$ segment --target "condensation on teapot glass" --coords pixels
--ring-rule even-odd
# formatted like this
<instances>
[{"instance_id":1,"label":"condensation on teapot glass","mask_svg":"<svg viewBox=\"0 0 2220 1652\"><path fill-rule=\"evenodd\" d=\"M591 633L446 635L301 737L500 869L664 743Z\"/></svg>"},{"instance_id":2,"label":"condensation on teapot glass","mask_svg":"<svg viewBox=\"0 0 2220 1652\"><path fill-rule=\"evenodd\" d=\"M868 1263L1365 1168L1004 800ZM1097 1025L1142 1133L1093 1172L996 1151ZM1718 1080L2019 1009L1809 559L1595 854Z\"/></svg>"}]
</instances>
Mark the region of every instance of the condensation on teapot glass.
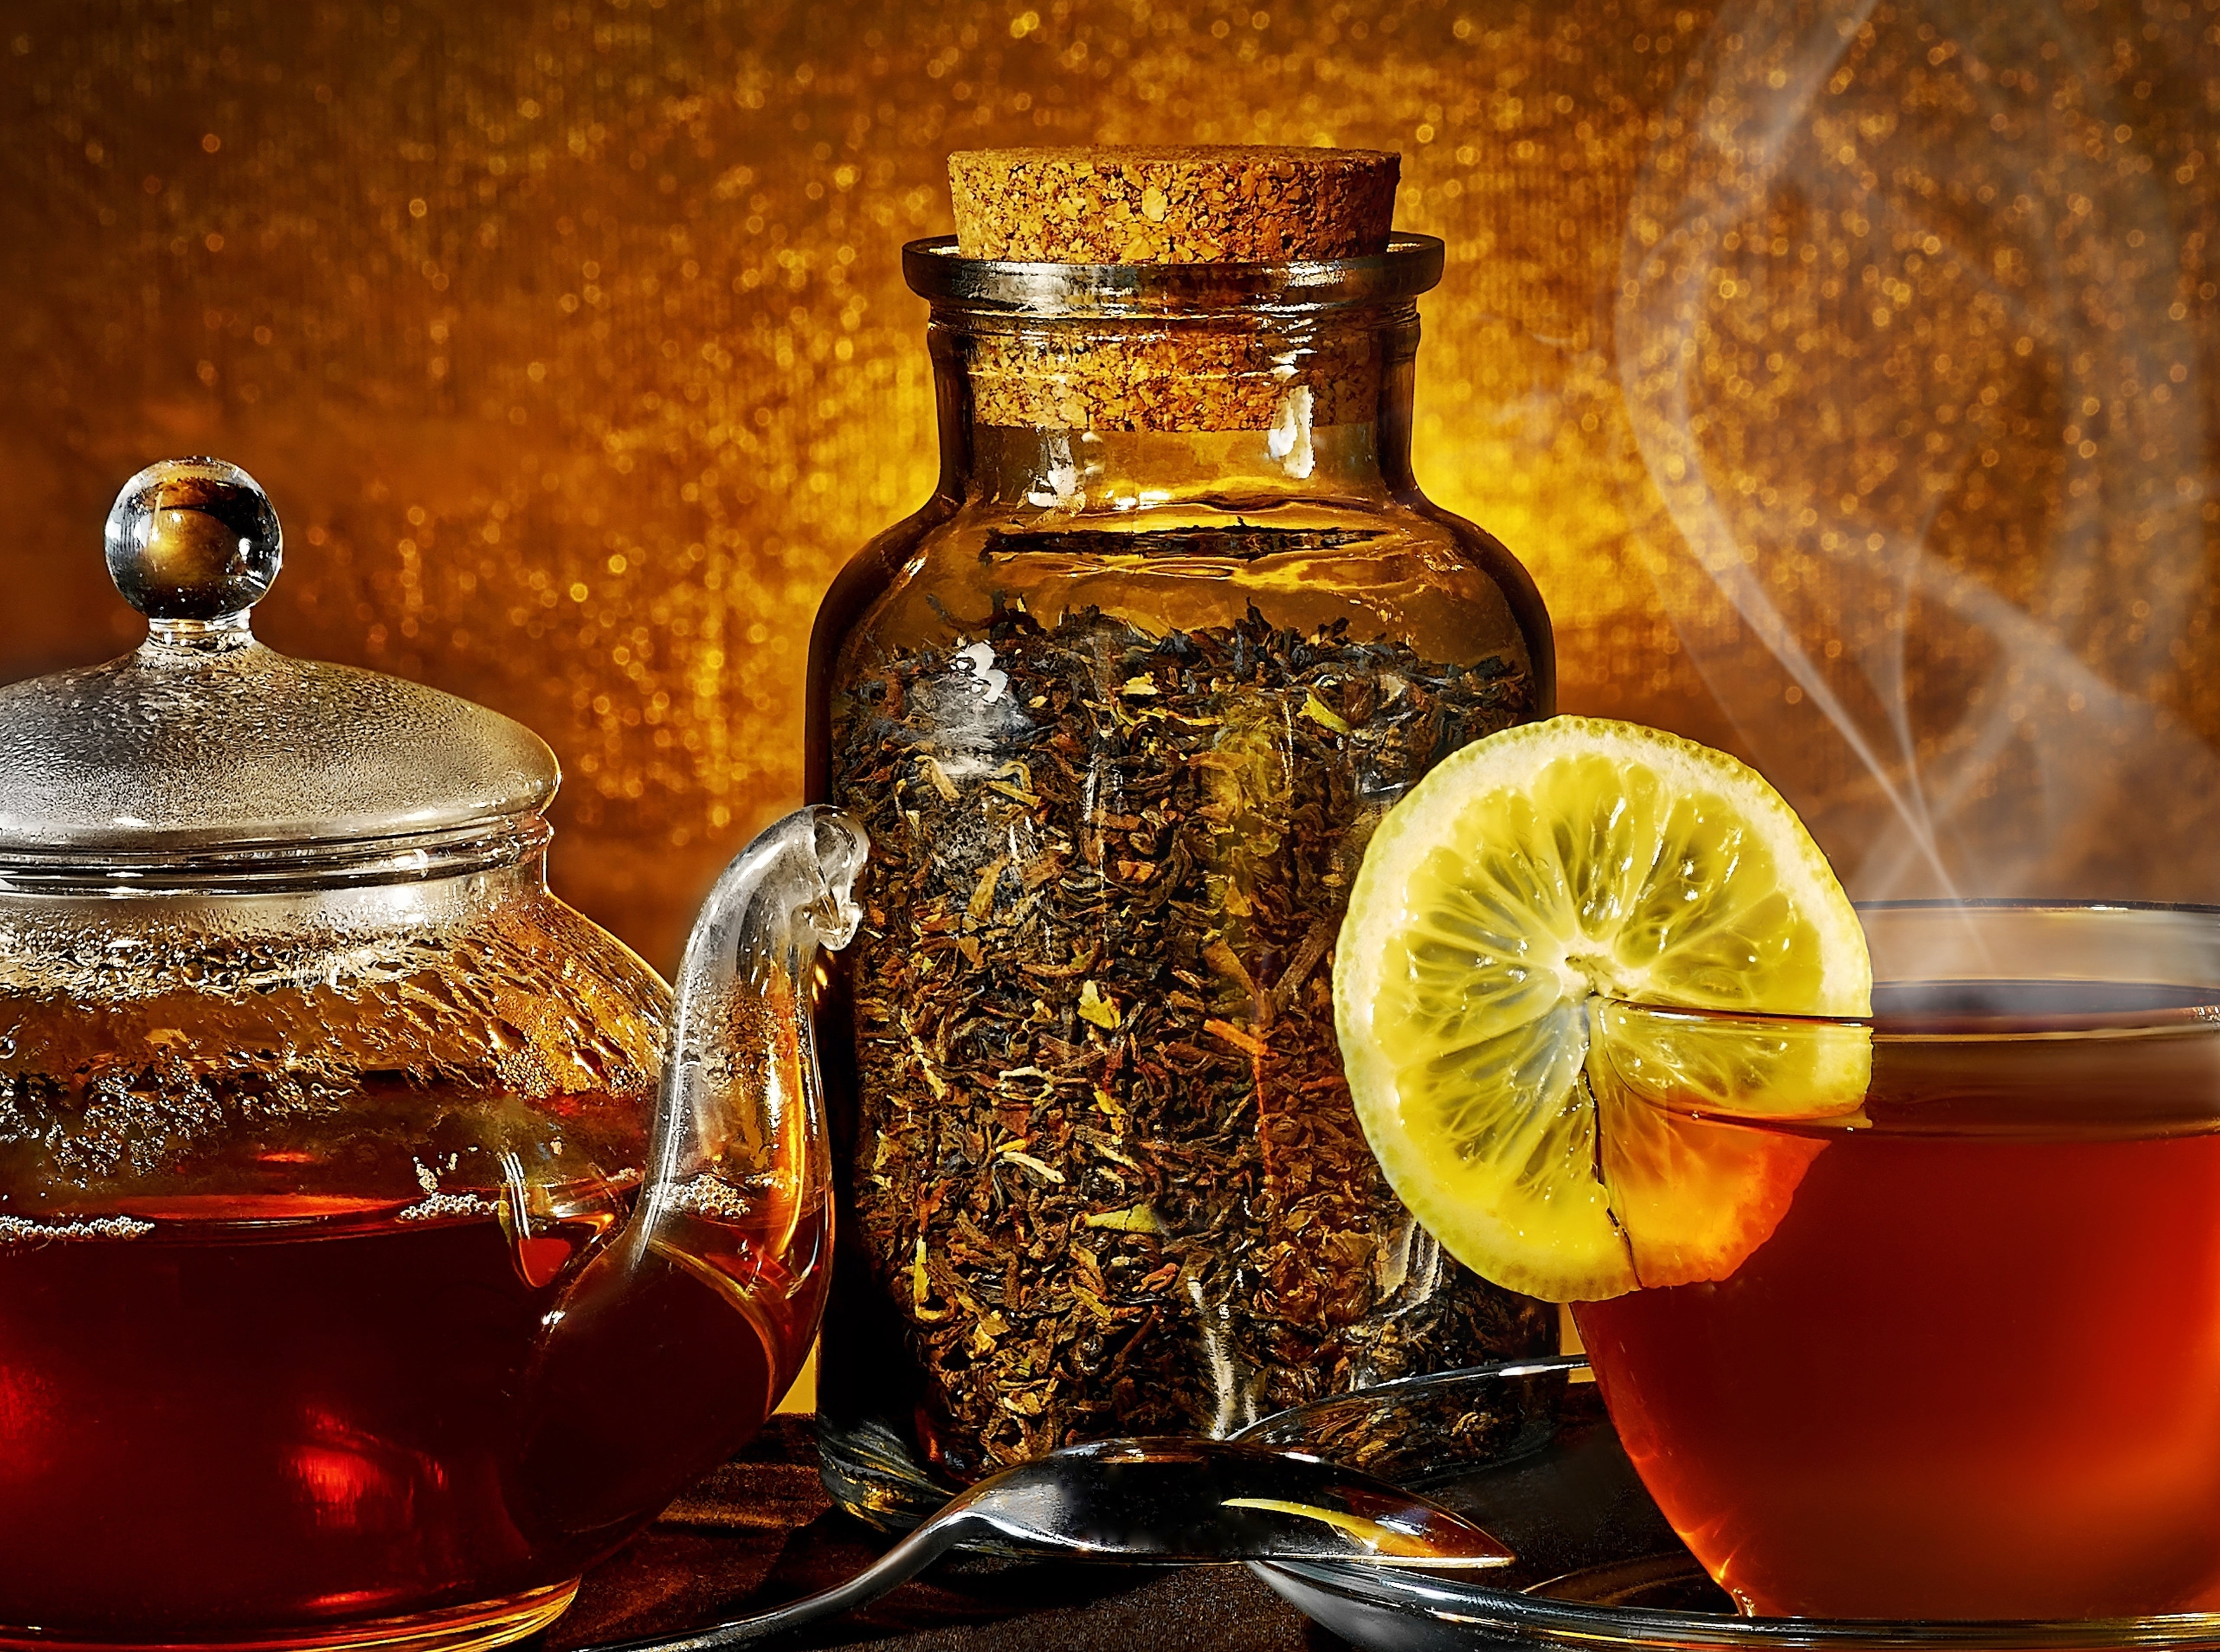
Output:
<instances>
[{"instance_id":1,"label":"condensation on teapot glass","mask_svg":"<svg viewBox=\"0 0 2220 1652\"><path fill-rule=\"evenodd\" d=\"M197 457L162 460L141 471L122 487L106 521L106 564L122 595L150 620L153 635L165 640L186 641L207 635L245 639L248 610L269 591L283 564L282 530L275 510L261 486L245 470L220 458Z\"/></svg>"}]
</instances>

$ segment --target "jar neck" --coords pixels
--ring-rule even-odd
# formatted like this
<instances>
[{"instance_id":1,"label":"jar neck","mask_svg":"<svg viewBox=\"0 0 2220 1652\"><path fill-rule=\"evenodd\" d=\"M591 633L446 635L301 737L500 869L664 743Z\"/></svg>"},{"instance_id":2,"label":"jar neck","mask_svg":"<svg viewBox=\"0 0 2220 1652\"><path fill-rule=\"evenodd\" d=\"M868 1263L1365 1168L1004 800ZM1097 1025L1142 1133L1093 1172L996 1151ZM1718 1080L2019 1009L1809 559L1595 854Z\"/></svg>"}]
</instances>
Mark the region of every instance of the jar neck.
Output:
<instances>
[{"instance_id":1,"label":"jar neck","mask_svg":"<svg viewBox=\"0 0 2220 1652\"><path fill-rule=\"evenodd\" d=\"M1414 302L1326 308L1288 315L1232 315L1124 318L1008 315L937 303L929 330L941 438L940 495L955 502L1073 515L1117 515L1211 499L1260 509L1309 498L1387 498L1416 492L1410 471L1411 421L1419 322Z\"/></svg>"}]
</instances>

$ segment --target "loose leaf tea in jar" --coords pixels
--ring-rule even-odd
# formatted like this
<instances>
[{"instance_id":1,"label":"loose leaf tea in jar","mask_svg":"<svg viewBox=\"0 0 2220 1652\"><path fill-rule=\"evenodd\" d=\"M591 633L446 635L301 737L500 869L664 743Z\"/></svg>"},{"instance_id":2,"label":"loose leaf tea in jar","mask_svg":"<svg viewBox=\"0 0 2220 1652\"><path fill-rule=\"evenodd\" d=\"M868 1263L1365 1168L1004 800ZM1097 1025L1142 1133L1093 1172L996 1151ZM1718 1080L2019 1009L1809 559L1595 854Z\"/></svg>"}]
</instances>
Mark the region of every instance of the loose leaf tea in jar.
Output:
<instances>
[{"instance_id":1,"label":"loose leaf tea in jar","mask_svg":"<svg viewBox=\"0 0 2220 1652\"><path fill-rule=\"evenodd\" d=\"M945 459L933 499L850 564L821 611L812 658L811 794L853 811L872 835L861 930L839 971L825 1044L840 1165L840 1241L820 1402L826 1479L845 1506L885 1525L914 1522L955 1484L1071 1442L1119 1434L1231 1431L1269 1412L1344 1389L1548 1347L1554 1318L1450 1262L1387 1188L1355 1120L1334 1038L1331 953L1365 841L1385 811L1450 751L1553 708L1548 620L1526 573L1492 537L1425 501L1408 471L1417 296L1439 279L1441 244L1389 232L1397 159L1362 151L1196 149L976 152L951 159L959 235L907 248L909 284L929 300Z\"/></svg>"}]
</instances>

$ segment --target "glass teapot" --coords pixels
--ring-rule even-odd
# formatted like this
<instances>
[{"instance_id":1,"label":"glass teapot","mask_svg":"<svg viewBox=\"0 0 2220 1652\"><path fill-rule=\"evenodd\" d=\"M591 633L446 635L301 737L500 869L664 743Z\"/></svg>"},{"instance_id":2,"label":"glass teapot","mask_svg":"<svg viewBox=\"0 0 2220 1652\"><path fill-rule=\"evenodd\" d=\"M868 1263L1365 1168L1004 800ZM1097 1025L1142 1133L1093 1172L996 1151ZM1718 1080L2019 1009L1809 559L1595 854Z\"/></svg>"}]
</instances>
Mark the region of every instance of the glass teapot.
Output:
<instances>
[{"instance_id":1,"label":"glass teapot","mask_svg":"<svg viewBox=\"0 0 2220 1652\"><path fill-rule=\"evenodd\" d=\"M834 809L807 808L764 832L717 883L688 947L677 998L632 951L546 892L543 811L559 779L551 751L516 722L452 696L362 670L289 660L253 640L246 614L278 573L281 530L262 489L234 465L190 458L152 466L125 487L107 524L109 568L151 628L129 657L0 689L0 1645L459 1648L514 1639L563 1611L581 1575L762 1424L811 1344L827 1277L827 1161L808 1008L818 949L849 939L864 835Z\"/></svg>"}]
</instances>

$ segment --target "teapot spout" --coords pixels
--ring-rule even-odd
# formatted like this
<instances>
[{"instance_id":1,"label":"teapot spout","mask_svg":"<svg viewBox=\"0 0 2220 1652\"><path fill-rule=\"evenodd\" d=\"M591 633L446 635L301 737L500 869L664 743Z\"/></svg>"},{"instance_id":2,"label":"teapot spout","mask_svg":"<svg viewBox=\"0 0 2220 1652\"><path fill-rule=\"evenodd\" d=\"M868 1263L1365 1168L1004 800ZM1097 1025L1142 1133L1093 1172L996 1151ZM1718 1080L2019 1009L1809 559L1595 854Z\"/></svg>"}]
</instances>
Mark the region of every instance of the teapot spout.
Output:
<instances>
[{"instance_id":1,"label":"teapot spout","mask_svg":"<svg viewBox=\"0 0 2220 1652\"><path fill-rule=\"evenodd\" d=\"M514 1506L526 1528L575 1538L625 1527L655 1512L683 1486L730 1455L760 1424L797 1373L814 1337L830 1269L830 1156L812 1025L820 949L845 945L862 917L851 894L869 849L865 832L842 812L816 806L789 815L758 836L713 888L686 948L642 1189L627 1223L578 1270L545 1321L530 1375L532 1420ZM657 1392L658 1405L627 1414L608 1405L609 1393Z\"/></svg>"},{"instance_id":2,"label":"teapot spout","mask_svg":"<svg viewBox=\"0 0 2220 1652\"><path fill-rule=\"evenodd\" d=\"M812 1023L819 948L839 950L852 938L862 916L851 893L868 852L868 838L851 816L821 805L795 812L764 832L728 867L711 892L688 944L677 981L676 1015L663 1073L645 1190L633 1222L652 1226L669 1213L729 1213L737 1200L760 1214L770 1204L821 1202L829 1186L829 1166Z\"/></svg>"}]
</instances>

